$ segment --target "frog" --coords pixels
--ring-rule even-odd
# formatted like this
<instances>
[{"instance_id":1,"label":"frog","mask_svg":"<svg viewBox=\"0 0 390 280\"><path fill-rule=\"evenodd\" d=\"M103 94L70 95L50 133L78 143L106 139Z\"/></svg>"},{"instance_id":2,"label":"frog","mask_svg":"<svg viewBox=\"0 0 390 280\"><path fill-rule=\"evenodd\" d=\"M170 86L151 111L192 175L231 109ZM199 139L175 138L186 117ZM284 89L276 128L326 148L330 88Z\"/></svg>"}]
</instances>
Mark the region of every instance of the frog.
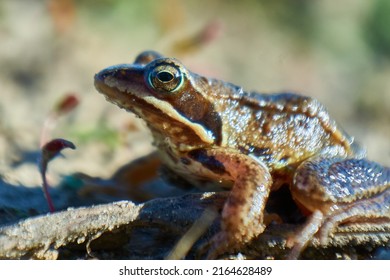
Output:
<instances>
[{"instance_id":1,"label":"frog","mask_svg":"<svg viewBox=\"0 0 390 280\"><path fill-rule=\"evenodd\" d=\"M366 150L339 126L320 102L314 98L290 92L274 93L263 93L246 91L240 86L214 78L209 78L190 71L176 58L166 57L155 51L144 51L138 55L132 64L120 64L108 67L95 74L94 83L97 91L103 94L108 101L143 119L151 133L158 157L165 169L202 191L226 191L228 195L220 214L220 230L210 239L207 249L207 257L212 259L230 251L238 251L260 236L267 228L265 207L271 191L277 190L284 185L288 185L295 202L308 216L306 225L290 239L287 245L291 250L293 259L298 256L315 234L321 234L324 241L339 224L370 220L379 224L390 219L390 169L366 159Z\"/></svg>"}]
</instances>

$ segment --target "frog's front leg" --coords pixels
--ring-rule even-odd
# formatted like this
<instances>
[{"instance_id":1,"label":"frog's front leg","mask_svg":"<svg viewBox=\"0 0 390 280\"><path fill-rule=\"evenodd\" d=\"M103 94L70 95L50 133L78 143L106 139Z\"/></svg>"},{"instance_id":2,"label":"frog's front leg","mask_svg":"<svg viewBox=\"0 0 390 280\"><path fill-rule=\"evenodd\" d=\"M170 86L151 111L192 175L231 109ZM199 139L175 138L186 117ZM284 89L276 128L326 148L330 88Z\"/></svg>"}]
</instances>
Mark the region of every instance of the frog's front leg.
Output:
<instances>
[{"instance_id":1,"label":"frog's front leg","mask_svg":"<svg viewBox=\"0 0 390 280\"><path fill-rule=\"evenodd\" d=\"M291 190L292 195L297 204L312 213L301 232L289 240L290 245L294 246L289 257L296 259L313 236L317 234L321 243L326 245L327 239L338 226L342 224L354 223L377 224L390 221L390 168L384 167L374 162L362 159L327 158L321 157L305 161L299 166L296 172Z\"/></svg>"},{"instance_id":2,"label":"frog's front leg","mask_svg":"<svg viewBox=\"0 0 390 280\"><path fill-rule=\"evenodd\" d=\"M272 183L272 178L266 166L262 163L246 155L220 149L211 149L205 150L201 149L190 152L188 157L200 163L205 167L218 173L222 176L227 177L234 182L230 193L222 211L222 218L221 231L211 240L211 247L209 251L208 258L214 258L220 254L232 249L237 249L262 233L265 228L264 221L264 210L269 194Z\"/></svg>"}]
</instances>

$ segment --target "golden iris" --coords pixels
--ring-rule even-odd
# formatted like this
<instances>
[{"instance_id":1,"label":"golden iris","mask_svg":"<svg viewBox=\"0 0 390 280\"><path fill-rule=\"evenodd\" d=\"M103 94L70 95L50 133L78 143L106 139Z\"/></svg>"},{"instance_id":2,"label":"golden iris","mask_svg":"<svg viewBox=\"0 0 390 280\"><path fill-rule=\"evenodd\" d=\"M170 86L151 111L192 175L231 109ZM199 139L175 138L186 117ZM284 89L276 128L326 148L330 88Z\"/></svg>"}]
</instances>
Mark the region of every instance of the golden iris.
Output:
<instances>
[{"instance_id":1,"label":"golden iris","mask_svg":"<svg viewBox=\"0 0 390 280\"><path fill-rule=\"evenodd\" d=\"M182 85L183 81L183 75L181 71L177 67L170 65L158 65L150 71L148 78L149 83L154 89L162 91L174 92L176 90Z\"/></svg>"}]
</instances>

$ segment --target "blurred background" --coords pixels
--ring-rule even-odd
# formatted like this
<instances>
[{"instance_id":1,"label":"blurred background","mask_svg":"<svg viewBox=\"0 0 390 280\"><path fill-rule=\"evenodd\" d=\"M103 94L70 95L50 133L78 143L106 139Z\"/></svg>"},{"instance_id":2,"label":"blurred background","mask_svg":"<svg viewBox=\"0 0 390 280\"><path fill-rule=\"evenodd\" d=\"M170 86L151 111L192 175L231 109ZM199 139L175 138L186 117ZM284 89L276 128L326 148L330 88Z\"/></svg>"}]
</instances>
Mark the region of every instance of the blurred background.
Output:
<instances>
[{"instance_id":1,"label":"blurred background","mask_svg":"<svg viewBox=\"0 0 390 280\"><path fill-rule=\"evenodd\" d=\"M151 151L151 138L140 120L109 103L93 87L93 75L110 64L131 63L142 50L152 49L179 59L193 72L222 79L243 86L245 90L267 92L294 91L319 99L346 131L367 147L369 158L390 167L390 0L346 0L342 1L322 0L271 1L251 0L236 1L162 0L129 1L125 0L34 0L0 0L0 179L8 184L26 186L39 186L41 182L36 163L36 158L44 125L60 100L69 95L75 96L80 105L60 117L51 129L51 137L68 139L77 146L77 150L64 152L66 158L55 160L50 166L51 183L55 185L64 175L79 172L98 177L108 177L122 165Z\"/></svg>"}]
</instances>

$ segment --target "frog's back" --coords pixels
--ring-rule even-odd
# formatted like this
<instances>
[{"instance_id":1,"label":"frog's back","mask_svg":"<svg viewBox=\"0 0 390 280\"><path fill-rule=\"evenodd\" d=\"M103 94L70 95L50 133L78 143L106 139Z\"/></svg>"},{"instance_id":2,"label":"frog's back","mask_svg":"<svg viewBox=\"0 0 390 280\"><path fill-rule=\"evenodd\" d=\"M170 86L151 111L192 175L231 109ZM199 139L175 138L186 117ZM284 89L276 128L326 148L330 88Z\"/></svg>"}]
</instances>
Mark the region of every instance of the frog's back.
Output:
<instances>
[{"instance_id":1,"label":"frog's back","mask_svg":"<svg viewBox=\"0 0 390 280\"><path fill-rule=\"evenodd\" d=\"M236 103L235 110L226 111L224 125L229 128L225 129L224 145L234 146L241 151L251 155L263 161L272 169L278 169L288 165L298 163L314 155L321 154L327 154L343 156L363 156L364 152L354 140L354 139L344 132L329 115L327 111L321 103L312 98L290 93L269 94L249 93L242 92Z\"/></svg>"}]
</instances>

